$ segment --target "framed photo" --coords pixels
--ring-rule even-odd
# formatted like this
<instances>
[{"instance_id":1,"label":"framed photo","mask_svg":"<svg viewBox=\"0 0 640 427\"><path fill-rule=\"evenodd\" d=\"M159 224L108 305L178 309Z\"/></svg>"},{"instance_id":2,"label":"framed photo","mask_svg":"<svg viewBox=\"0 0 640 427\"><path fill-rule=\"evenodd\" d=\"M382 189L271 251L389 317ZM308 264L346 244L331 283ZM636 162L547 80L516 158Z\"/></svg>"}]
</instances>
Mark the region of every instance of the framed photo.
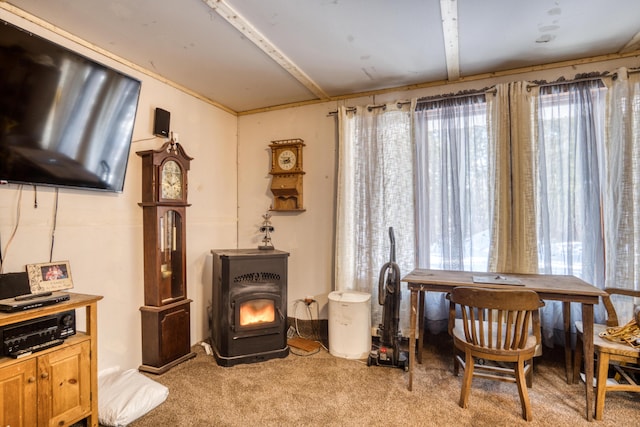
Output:
<instances>
[{"instance_id":1,"label":"framed photo","mask_svg":"<svg viewBox=\"0 0 640 427\"><path fill-rule=\"evenodd\" d=\"M38 264L30 264L26 266L31 292L33 294L55 291L73 288L71 276L70 266L68 261L59 261L55 262Z\"/></svg>"}]
</instances>

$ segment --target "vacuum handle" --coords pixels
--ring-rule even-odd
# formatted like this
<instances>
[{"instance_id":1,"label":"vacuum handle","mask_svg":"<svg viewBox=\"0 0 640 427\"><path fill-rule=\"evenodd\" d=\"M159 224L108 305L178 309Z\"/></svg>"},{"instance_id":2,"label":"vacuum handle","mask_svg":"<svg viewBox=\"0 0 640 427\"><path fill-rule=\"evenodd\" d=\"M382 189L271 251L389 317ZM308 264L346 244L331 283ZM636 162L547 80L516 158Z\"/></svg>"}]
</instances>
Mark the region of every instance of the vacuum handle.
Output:
<instances>
[{"instance_id":1,"label":"vacuum handle","mask_svg":"<svg viewBox=\"0 0 640 427\"><path fill-rule=\"evenodd\" d=\"M392 294L400 291L399 287L400 285L400 273L399 266L394 262L388 262L383 265L379 275L378 286L378 300L380 305L384 305L385 303L387 293Z\"/></svg>"},{"instance_id":2,"label":"vacuum handle","mask_svg":"<svg viewBox=\"0 0 640 427\"><path fill-rule=\"evenodd\" d=\"M390 251L390 261L395 263L396 259L395 242L395 238L394 234L393 227L389 227L389 236L391 244Z\"/></svg>"}]
</instances>

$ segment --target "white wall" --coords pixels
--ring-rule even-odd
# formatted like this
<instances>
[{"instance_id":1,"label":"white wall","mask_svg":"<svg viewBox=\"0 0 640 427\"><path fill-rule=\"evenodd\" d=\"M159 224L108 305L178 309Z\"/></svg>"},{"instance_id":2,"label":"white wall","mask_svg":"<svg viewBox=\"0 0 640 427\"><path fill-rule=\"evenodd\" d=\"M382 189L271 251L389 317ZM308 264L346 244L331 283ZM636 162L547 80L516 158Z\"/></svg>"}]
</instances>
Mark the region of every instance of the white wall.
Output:
<instances>
[{"instance_id":1,"label":"white wall","mask_svg":"<svg viewBox=\"0 0 640 427\"><path fill-rule=\"evenodd\" d=\"M207 255L213 247L236 247L236 188L237 118L232 115L158 81L136 72L1 10L0 17L141 80L142 85L124 191L120 194L64 189L60 190L53 260L69 260L75 292L103 295L104 299L98 302L99 370L118 365L124 369L141 365L141 325L139 308L143 303L142 209L137 205L141 198L141 162L135 151L159 148L165 140L152 135L154 109L159 107L171 112L171 129L180 134L180 141L188 154L194 158L189 175L189 201L192 205L187 210L187 267L188 295L193 301L191 308L191 338L194 343L208 336L206 310L211 298L210 283L211 267L207 262ZM34 189L30 186L23 186L21 201L18 185L0 186L0 234L4 258L3 272L24 271L26 264L48 262L53 219L54 189L45 187L37 187L38 208L34 208ZM19 218L19 226L14 238L5 252L7 242ZM19 202L20 218L16 214Z\"/></svg>"},{"instance_id":2,"label":"white wall","mask_svg":"<svg viewBox=\"0 0 640 427\"><path fill-rule=\"evenodd\" d=\"M294 301L310 296L319 301L319 307L313 307L313 314L316 319L316 308L322 308L320 315L326 317L326 297L332 288L333 272L333 237L335 186L336 129L334 116L330 116L329 112L336 109L336 103L326 103L239 117L238 152L238 181L239 195L238 199L239 247L252 248L262 245L259 228L263 220L262 216L274 202L270 187L271 151L268 144L274 140L300 138L304 140L303 157L303 202L304 212L272 212L271 221L276 230L272 234L272 242L277 249L289 252L288 287L288 316L294 317ZM298 317L304 319L308 318L301 309Z\"/></svg>"}]
</instances>

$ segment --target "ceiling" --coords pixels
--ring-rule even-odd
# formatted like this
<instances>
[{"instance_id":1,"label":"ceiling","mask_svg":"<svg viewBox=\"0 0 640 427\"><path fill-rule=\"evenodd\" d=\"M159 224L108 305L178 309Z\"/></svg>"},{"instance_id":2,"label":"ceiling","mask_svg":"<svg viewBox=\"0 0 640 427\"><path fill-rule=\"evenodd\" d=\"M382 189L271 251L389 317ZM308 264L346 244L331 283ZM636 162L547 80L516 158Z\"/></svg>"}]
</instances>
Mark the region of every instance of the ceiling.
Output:
<instances>
[{"instance_id":1,"label":"ceiling","mask_svg":"<svg viewBox=\"0 0 640 427\"><path fill-rule=\"evenodd\" d=\"M343 98L389 89L447 81L494 72L589 57L634 52L640 48L640 0L620 0L605 2L597 0L247 0L9 0L6 2L55 26L233 112L244 113L282 105Z\"/></svg>"}]
</instances>

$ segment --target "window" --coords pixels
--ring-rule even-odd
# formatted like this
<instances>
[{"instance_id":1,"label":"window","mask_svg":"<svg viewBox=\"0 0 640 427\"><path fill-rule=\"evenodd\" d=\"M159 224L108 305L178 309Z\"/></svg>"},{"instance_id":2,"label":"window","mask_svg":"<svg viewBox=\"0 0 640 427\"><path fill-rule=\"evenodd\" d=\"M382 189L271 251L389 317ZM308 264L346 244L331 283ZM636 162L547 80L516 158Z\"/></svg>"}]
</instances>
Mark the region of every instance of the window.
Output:
<instances>
[{"instance_id":1,"label":"window","mask_svg":"<svg viewBox=\"0 0 640 427\"><path fill-rule=\"evenodd\" d=\"M594 80L542 87L539 98L538 177L536 196L537 200L536 221L537 225L539 272L547 274L568 274L575 275L594 285L604 286L604 249L601 211L604 134L603 133L605 90L600 80Z\"/></svg>"},{"instance_id":2,"label":"window","mask_svg":"<svg viewBox=\"0 0 640 427\"><path fill-rule=\"evenodd\" d=\"M417 242L418 266L424 268L487 271L491 236L491 195L489 177L489 154L487 134L486 104L484 95L474 95L421 103L417 105L414 115L416 154L416 194L418 238Z\"/></svg>"},{"instance_id":3,"label":"window","mask_svg":"<svg viewBox=\"0 0 640 427\"><path fill-rule=\"evenodd\" d=\"M336 262L337 289L375 290L375 275L386 256L383 235L389 222L404 228L397 235L416 237L414 242L404 240L400 246L405 253L397 256L404 272L411 268L411 254L415 251L415 267L460 270L573 274L602 289L606 282L627 288L637 287L640 242L638 225L640 192L638 168L639 114L640 76L625 75L611 83L614 90L609 91L600 78L538 86L523 82L498 84L494 95L484 93L433 100L418 100L410 113L411 121L393 109L377 114L356 110L357 121L342 115ZM549 303L542 310L546 343L555 329L562 330L562 305ZM428 292L426 304L429 321L447 319L445 298ZM385 178L398 164L413 155L413 187L408 176L390 186ZM581 319L579 306L572 307L572 319ZM388 162L392 155L402 154L397 161ZM356 151L365 147L376 155ZM413 219L407 209L408 205L413 207ZM412 155L410 149L409 138L414 142Z\"/></svg>"}]
</instances>

